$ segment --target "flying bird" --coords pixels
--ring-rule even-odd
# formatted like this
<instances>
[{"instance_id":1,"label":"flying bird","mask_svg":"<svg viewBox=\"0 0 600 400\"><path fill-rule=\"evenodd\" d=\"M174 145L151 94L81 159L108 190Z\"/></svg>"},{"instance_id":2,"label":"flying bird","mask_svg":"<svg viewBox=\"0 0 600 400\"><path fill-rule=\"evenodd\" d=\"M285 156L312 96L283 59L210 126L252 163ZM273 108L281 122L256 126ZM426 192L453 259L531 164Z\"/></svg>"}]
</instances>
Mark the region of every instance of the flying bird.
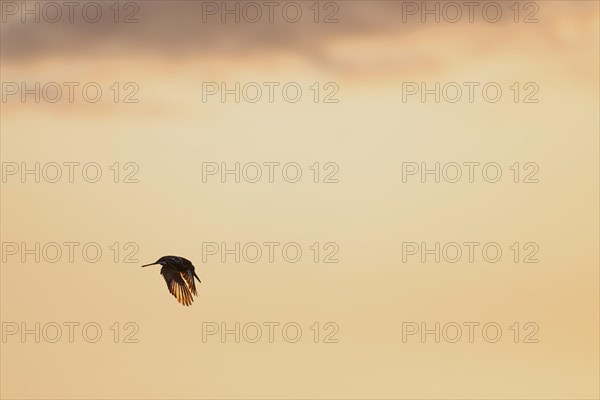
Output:
<instances>
[{"instance_id":1,"label":"flying bird","mask_svg":"<svg viewBox=\"0 0 600 400\"><path fill-rule=\"evenodd\" d=\"M188 260L182 257L174 256L163 256L155 262L141 266L145 267L158 264L162 266L161 273L171 294L183 305L188 306L192 304L193 300L192 294L197 296L197 293L194 278L201 282L195 271L193 264Z\"/></svg>"}]
</instances>

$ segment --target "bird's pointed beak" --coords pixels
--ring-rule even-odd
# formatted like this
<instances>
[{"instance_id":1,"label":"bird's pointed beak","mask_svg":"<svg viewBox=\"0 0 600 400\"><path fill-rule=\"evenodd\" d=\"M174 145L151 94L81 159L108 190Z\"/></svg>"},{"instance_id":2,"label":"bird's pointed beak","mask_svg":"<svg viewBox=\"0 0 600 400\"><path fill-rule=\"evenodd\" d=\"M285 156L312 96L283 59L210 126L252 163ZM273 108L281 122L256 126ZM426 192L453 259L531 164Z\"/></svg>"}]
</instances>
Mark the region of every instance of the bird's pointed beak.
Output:
<instances>
[{"instance_id":1,"label":"bird's pointed beak","mask_svg":"<svg viewBox=\"0 0 600 400\"><path fill-rule=\"evenodd\" d=\"M153 266L151 265L156 265L158 264L156 261L155 263L145 264L147 265L142 265L142 267Z\"/></svg>"}]
</instances>

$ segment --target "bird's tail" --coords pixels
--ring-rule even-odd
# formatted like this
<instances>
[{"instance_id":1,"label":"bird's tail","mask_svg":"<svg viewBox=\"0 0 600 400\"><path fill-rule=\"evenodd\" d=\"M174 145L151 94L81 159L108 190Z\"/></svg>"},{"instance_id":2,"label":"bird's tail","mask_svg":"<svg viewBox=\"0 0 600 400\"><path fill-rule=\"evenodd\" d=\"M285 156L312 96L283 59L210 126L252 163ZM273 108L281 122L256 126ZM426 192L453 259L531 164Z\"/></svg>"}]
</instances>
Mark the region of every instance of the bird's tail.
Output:
<instances>
[{"instance_id":1,"label":"bird's tail","mask_svg":"<svg viewBox=\"0 0 600 400\"><path fill-rule=\"evenodd\" d=\"M194 270L194 276L201 284L201 280L200 279L195 272Z\"/></svg>"}]
</instances>

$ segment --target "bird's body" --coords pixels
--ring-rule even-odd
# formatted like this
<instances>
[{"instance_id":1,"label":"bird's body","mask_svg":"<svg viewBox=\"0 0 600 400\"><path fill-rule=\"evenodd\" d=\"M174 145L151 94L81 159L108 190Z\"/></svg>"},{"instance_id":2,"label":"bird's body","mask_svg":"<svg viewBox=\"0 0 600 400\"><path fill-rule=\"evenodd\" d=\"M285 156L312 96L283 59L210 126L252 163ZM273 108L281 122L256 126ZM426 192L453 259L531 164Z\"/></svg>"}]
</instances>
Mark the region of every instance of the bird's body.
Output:
<instances>
[{"instance_id":1,"label":"bird's body","mask_svg":"<svg viewBox=\"0 0 600 400\"><path fill-rule=\"evenodd\" d=\"M201 282L195 272L195 268L191 262L183 257L173 256L164 256L154 263L141 266L144 267L159 264L162 266L161 273L171 294L183 305L188 306L192 304L193 300L193 295L197 296L197 292L195 284L194 278Z\"/></svg>"}]
</instances>

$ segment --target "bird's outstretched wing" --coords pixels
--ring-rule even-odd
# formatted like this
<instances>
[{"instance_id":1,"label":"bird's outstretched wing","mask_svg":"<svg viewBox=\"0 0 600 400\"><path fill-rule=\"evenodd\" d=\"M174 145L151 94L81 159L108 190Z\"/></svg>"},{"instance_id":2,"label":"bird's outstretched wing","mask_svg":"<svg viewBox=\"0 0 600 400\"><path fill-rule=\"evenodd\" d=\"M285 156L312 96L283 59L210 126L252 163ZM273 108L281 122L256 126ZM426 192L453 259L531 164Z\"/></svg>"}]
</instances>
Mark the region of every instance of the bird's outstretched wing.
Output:
<instances>
[{"instance_id":1,"label":"bird's outstretched wing","mask_svg":"<svg viewBox=\"0 0 600 400\"><path fill-rule=\"evenodd\" d=\"M161 273L163 276L170 292L182 305L188 306L192 304L193 300L192 294L191 294L187 284L183 277L186 273L181 273L175 269L165 266L161 267ZM194 291L195 293L195 286Z\"/></svg>"},{"instance_id":2,"label":"bird's outstretched wing","mask_svg":"<svg viewBox=\"0 0 600 400\"><path fill-rule=\"evenodd\" d=\"M197 291L195 286L194 277L194 272L190 269L186 269L186 271L180 273L181 275L184 279L187 284L187 286L193 295L197 296Z\"/></svg>"}]
</instances>

